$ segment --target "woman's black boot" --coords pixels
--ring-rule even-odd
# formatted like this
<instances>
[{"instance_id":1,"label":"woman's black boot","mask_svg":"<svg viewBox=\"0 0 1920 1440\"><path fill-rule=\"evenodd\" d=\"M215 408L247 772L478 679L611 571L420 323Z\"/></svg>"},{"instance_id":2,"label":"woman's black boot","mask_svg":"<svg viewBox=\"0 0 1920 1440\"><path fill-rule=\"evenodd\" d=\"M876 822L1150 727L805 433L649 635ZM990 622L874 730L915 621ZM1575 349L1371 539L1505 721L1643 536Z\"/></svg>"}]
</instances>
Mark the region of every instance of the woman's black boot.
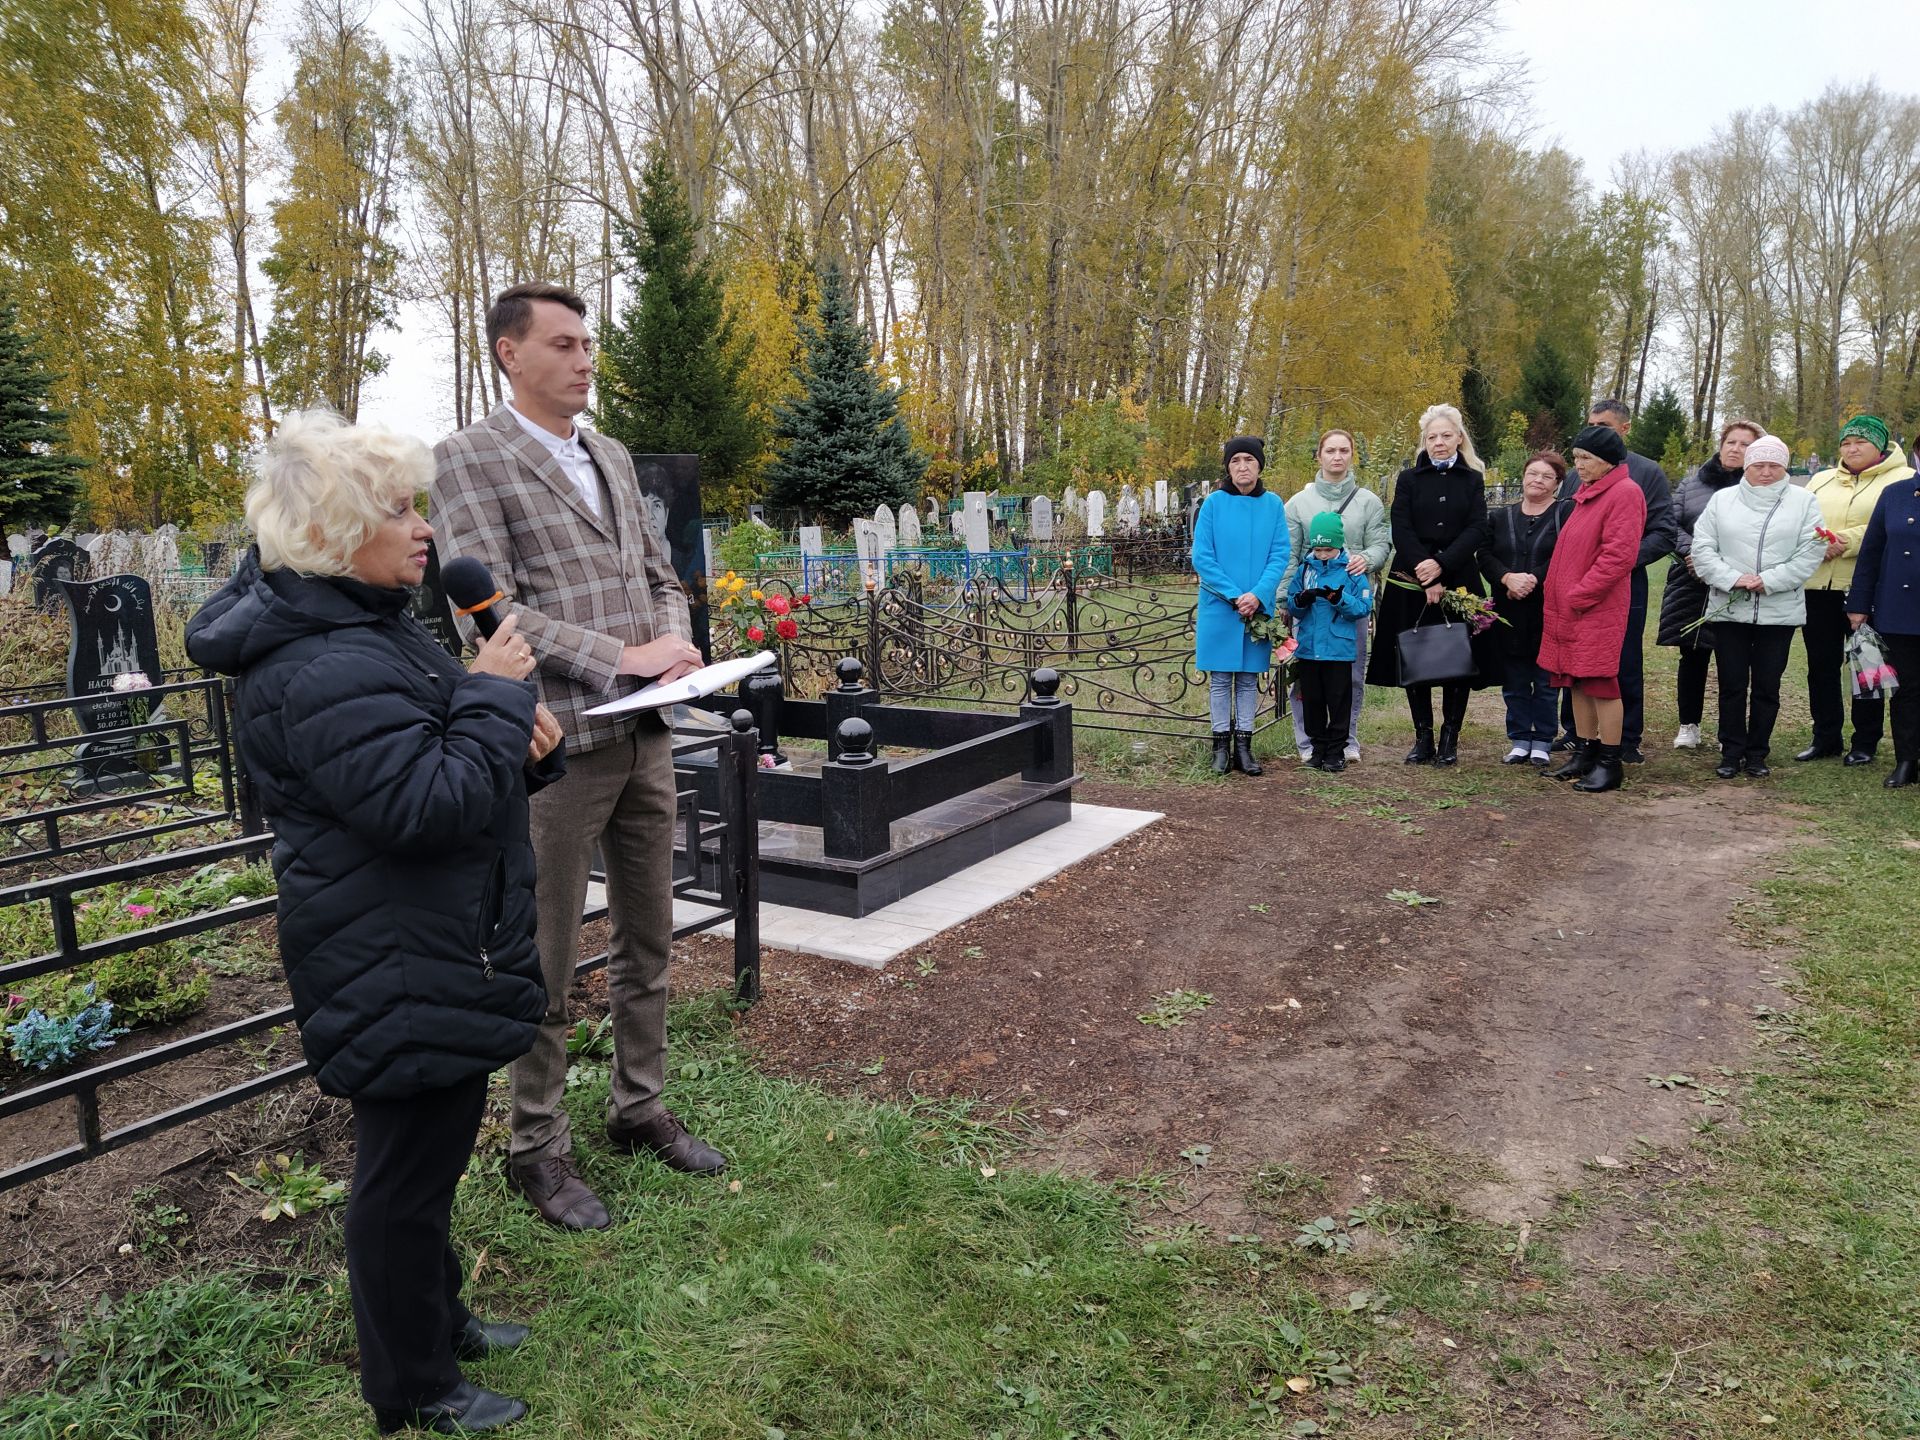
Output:
<instances>
[{"instance_id":1,"label":"woman's black boot","mask_svg":"<svg viewBox=\"0 0 1920 1440\"><path fill-rule=\"evenodd\" d=\"M1232 759L1231 750L1232 737L1231 732L1214 732L1212 736L1212 769L1215 774L1224 775L1230 771Z\"/></svg>"},{"instance_id":2,"label":"woman's black boot","mask_svg":"<svg viewBox=\"0 0 1920 1440\"><path fill-rule=\"evenodd\" d=\"M1597 745L1596 761L1588 773L1573 782L1572 789L1590 793L1606 792L1620 788L1623 782L1622 745Z\"/></svg>"},{"instance_id":3,"label":"woman's black boot","mask_svg":"<svg viewBox=\"0 0 1920 1440\"><path fill-rule=\"evenodd\" d=\"M1443 724L1439 731L1439 736L1433 757L1433 763L1438 766L1451 766L1457 762L1458 727L1451 724Z\"/></svg>"},{"instance_id":4,"label":"woman's black boot","mask_svg":"<svg viewBox=\"0 0 1920 1440\"><path fill-rule=\"evenodd\" d=\"M463 1378L454 1389L433 1403L411 1412L375 1409L377 1427L383 1436L409 1429L456 1435L491 1432L511 1426L527 1414L527 1405L516 1398L484 1389Z\"/></svg>"},{"instance_id":5,"label":"woman's black boot","mask_svg":"<svg viewBox=\"0 0 1920 1440\"><path fill-rule=\"evenodd\" d=\"M1232 735L1235 762L1241 771L1250 776L1259 776L1263 774L1263 769L1254 758L1251 747L1251 733L1236 731Z\"/></svg>"},{"instance_id":6,"label":"woman's black boot","mask_svg":"<svg viewBox=\"0 0 1920 1440\"><path fill-rule=\"evenodd\" d=\"M1560 781L1578 780L1588 774L1598 761L1599 741L1577 738L1567 760L1559 766L1543 772L1550 778Z\"/></svg>"},{"instance_id":7,"label":"woman's black boot","mask_svg":"<svg viewBox=\"0 0 1920 1440\"><path fill-rule=\"evenodd\" d=\"M1414 745L1403 759L1404 764L1427 764L1432 762L1435 756L1434 733L1431 726L1417 726Z\"/></svg>"}]
</instances>

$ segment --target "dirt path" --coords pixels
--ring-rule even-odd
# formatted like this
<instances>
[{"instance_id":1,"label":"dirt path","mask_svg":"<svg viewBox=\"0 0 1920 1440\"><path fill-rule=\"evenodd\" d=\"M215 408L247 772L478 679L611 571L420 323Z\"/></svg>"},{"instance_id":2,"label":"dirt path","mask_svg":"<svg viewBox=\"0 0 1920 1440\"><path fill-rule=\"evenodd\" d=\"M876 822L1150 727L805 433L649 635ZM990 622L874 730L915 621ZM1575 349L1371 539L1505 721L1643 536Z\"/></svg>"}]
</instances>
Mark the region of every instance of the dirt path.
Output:
<instances>
[{"instance_id":1,"label":"dirt path","mask_svg":"<svg viewBox=\"0 0 1920 1440\"><path fill-rule=\"evenodd\" d=\"M871 974L795 955L769 957L767 999L745 1022L747 1040L767 1063L829 1084L883 1093L964 1093L1021 1105L1043 1126L1042 1154L1074 1170L1110 1177L1188 1167L1180 1152L1209 1145L1193 1216L1229 1227L1244 1216L1248 1181L1276 1161L1327 1177L1333 1201L1354 1200L1413 1136L1425 1157L1448 1156L1460 1201L1493 1220L1538 1217L1596 1156L1630 1156L1637 1141L1681 1143L1700 1114L1700 1089L1658 1090L1647 1076L1684 1074L1708 1085L1747 1055L1754 1005L1783 1005L1763 957L1732 940L1728 919L1758 861L1785 838L1739 790L1588 799L1546 784L1491 805L1390 778L1393 805L1346 785L1309 796L1291 775L1284 781L1144 794L1105 789L1097 799L1164 809L1168 818L1133 840ZM1212 995L1205 1009L1165 1031L1136 1018L1175 989ZM1416 909L1387 896L1397 889L1439 899Z\"/></svg>"}]
</instances>

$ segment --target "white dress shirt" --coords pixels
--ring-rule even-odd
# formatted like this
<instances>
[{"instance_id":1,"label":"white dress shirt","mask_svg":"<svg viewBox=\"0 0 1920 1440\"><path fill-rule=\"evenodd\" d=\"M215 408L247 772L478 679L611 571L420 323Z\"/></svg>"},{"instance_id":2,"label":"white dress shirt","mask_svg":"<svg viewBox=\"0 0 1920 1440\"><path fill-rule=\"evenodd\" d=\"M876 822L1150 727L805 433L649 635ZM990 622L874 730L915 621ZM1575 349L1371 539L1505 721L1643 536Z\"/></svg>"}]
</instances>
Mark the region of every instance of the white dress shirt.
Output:
<instances>
[{"instance_id":1,"label":"white dress shirt","mask_svg":"<svg viewBox=\"0 0 1920 1440\"><path fill-rule=\"evenodd\" d=\"M604 518L600 500L600 488L598 472L580 437L577 425L564 439L531 421L509 403L507 407L523 431L540 442L556 460L563 472L576 487L584 504L597 518Z\"/></svg>"}]
</instances>

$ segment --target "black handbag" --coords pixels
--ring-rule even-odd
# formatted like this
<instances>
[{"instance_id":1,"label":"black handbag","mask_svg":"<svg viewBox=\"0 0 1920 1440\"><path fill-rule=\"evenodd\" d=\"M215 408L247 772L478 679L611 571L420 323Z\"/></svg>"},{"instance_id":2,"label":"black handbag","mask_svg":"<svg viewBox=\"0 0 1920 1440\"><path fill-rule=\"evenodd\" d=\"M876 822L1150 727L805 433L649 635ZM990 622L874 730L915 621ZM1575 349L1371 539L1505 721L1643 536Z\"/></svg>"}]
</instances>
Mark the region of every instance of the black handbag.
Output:
<instances>
[{"instance_id":1,"label":"black handbag","mask_svg":"<svg viewBox=\"0 0 1920 1440\"><path fill-rule=\"evenodd\" d=\"M1400 632L1397 641L1401 687L1441 683L1469 678L1477 673L1471 647L1471 634L1467 623L1444 620L1439 625L1422 626L1418 623Z\"/></svg>"}]
</instances>

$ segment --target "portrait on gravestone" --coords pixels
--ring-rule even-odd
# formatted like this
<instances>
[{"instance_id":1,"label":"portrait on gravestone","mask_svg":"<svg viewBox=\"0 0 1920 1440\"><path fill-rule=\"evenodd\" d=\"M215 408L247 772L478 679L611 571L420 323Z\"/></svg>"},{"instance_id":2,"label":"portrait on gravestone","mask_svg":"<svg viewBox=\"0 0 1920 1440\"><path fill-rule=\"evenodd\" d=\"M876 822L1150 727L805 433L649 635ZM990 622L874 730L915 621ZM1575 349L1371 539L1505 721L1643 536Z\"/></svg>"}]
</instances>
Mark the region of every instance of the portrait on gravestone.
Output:
<instances>
[{"instance_id":1,"label":"portrait on gravestone","mask_svg":"<svg viewBox=\"0 0 1920 1440\"><path fill-rule=\"evenodd\" d=\"M29 561L34 579L33 602L36 608L49 609L56 607L61 601L60 583L74 581L79 574L81 554L71 541L58 537L46 541L31 553Z\"/></svg>"},{"instance_id":2,"label":"portrait on gravestone","mask_svg":"<svg viewBox=\"0 0 1920 1440\"><path fill-rule=\"evenodd\" d=\"M414 588L409 604L409 612L453 657L461 656L463 647L444 587L436 542L429 542L426 570L421 584Z\"/></svg>"},{"instance_id":3,"label":"portrait on gravestone","mask_svg":"<svg viewBox=\"0 0 1920 1440\"><path fill-rule=\"evenodd\" d=\"M667 544L673 569L687 591L694 642L704 656L711 658L710 616L701 535L700 461L698 455L634 455L633 460L643 508L659 528Z\"/></svg>"},{"instance_id":4,"label":"portrait on gravestone","mask_svg":"<svg viewBox=\"0 0 1920 1440\"><path fill-rule=\"evenodd\" d=\"M99 697L75 708L76 719L84 732L97 732L125 728L164 719L163 712L139 692L163 682L150 585L139 576L112 576L93 581L59 581L71 618L66 692L72 697ZM171 763L171 747L163 736L115 738L83 744L75 750L81 786L114 788L147 783L151 773Z\"/></svg>"}]
</instances>

